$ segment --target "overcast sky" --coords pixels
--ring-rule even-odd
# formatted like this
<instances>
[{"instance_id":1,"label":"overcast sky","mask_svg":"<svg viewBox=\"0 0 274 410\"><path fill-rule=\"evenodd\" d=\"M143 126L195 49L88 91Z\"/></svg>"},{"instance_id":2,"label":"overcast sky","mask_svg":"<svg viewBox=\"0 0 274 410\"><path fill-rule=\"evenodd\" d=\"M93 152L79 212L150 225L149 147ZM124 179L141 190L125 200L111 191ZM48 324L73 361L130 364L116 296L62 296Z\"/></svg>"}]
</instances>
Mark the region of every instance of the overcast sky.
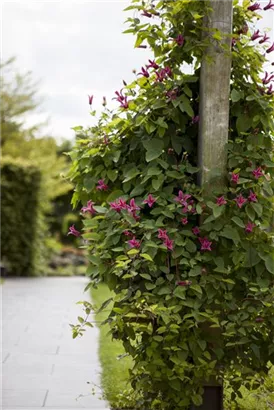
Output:
<instances>
[{"instance_id":1,"label":"overcast sky","mask_svg":"<svg viewBox=\"0 0 274 410\"><path fill-rule=\"evenodd\" d=\"M2 49L3 61L13 56L17 56L17 66L21 72L32 70L34 79L41 79L39 92L45 98L38 114L28 121L38 121L50 117L49 133L58 137L73 138L71 127L78 125L89 125L91 121L87 94L94 94L94 107L100 110L102 97L106 96L109 102L114 95L114 91L122 87L122 80L130 81L133 77L132 69L139 69L147 60L150 54L148 50L140 49L134 49L134 39L132 35L122 33L127 27L123 23L128 15L122 10L130 4L130 0L90 1L22 1L2 1L3 20L2 31ZM266 19L260 26L273 27L274 17L274 11L264 12ZM111 105L117 104L112 101Z\"/></svg>"}]
</instances>

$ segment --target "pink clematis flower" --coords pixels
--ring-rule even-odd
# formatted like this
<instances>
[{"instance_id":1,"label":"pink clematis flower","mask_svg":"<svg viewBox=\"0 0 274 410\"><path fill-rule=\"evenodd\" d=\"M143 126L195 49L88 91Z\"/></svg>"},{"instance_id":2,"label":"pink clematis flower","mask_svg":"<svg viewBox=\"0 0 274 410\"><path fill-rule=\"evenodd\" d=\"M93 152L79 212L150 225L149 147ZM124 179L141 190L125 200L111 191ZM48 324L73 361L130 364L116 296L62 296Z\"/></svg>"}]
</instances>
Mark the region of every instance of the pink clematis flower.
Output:
<instances>
[{"instance_id":1,"label":"pink clematis flower","mask_svg":"<svg viewBox=\"0 0 274 410\"><path fill-rule=\"evenodd\" d=\"M257 202L257 198L256 194L252 191L250 189L249 197L248 195L248 200L251 202Z\"/></svg>"},{"instance_id":2,"label":"pink clematis flower","mask_svg":"<svg viewBox=\"0 0 274 410\"><path fill-rule=\"evenodd\" d=\"M96 188L98 190L104 191L108 190L108 186L105 184L104 179L100 179L99 181L98 179L98 184Z\"/></svg>"},{"instance_id":3,"label":"pink clematis flower","mask_svg":"<svg viewBox=\"0 0 274 410\"><path fill-rule=\"evenodd\" d=\"M78 237L82 234L77 230L76 229L74 225L73 225L69 227L69 231L67 235L72 235Z\"/></svg>"},{"instance_id":4,"label":"pink clematis flower","mask_svg":"<svg viewBox=\"0 0 274 410\"><path fill-rule=\"evenodd\" d=\"M267 91L267 95L272 95L274 93L273 84L272 84L268 87Z\"/></svg>"},{"instance_id":5,"label":"pink clematis flower","mask_svg":"<svg viewBox=\"0 0 274 410\"><path fill-rule=\"evenodd\" d=\"M201 245L201 250L208 251L212 251L211 247L212 243L212 242L207 239L209 238L203 237L205 238L200 237L198 238Z\"/></svg>"},{"instance_id":6,"label":"pink clematis flower","mask_svg":"<svg viewBox=\"0 0 274 410\"><path fill-rule=\"evenodd\" d=\"M272 81L274 77L274 74L270 75L269 76L267 72L265 72L265 75L263 79L262 78L262 83L265 85Z\"/></svg>"},{"instance_id":7,"label":"pink clematis flower","mask_svg":"<svg viewBox=\"0 0 274 410\"><path fill-rule=\"evenodd\" d=\"M130 200L130 205L129 203L128 209L130 212L134 212L140 210L140 207L137 206L135 202L135 199L134 198Z\"/></svg>"},{"instance_id":8,"label":"pink clematis flower","mask_svg":"<svg viewBox=\"0 0 274 410\"><path fill-rule=\"evenodd\" d=\"M96 204L90 200L87 202L87 206L86 207L82 207L81 210L81 211L85 213L87 212L91 214L95 214L96 212L94 208L93 209L93 205Z\"/></svg>"},{"instance_id":9,"label":"pink clematis flower","mask_svg":"<svg viewBox=\"0 0 274 410\"><path fill-rule=\"evenodd\" d=\"M141 71L142 72L138 73L138 75L142 75L147 78L149 78L149 72L143 67L142 66Z\"/></svg>"},{"instance_id":10,"label":"pink clematis flower","mask_svg":"<svg viewBox=\"0 0 274 410\"><path fill-rule=\"evenodd\" d=\"M128 204L127 206L126 201L120 198L121 199L116 200L116 202L112 202L110 203L110 207L118 212L121 212L122 209L128 209Z\"/></svg>"},{"instance_id":11,"label":"pink clematis flower","mask_svg":"<svg viewBox=\"0 0 274 410\"><path fill-rule=\"evenodd\" d=\"M187 200L191 198L191 195L187 194L184 194L183 191L180 190L177 197L175 197L175 201L181 204L182 205L187 206L188 204L187 205Z\"/></svg>"},{"instance_id":12,"label":"pink clematis flower","mask_svg":"<svg viewBox=\"0 0 274 410\"><path fill-rule=\"evenodd\" d=\"M231 176L231 181L237 184L239 179L239 176L241 176L237 173L232 173Z\"/></svg>"},{"instance_id":13,"label":"pink clematis flower","mask_svg":"<svg viewBox=\"0 0 274 410\"><path fill-rule=\"evenodd\" d=\"M145 49L147 48L147 45L140 45L136 48Z\"/></svg>"},{"instance_id":14,"label":"pink clematis flower","mask_svg":"<svg viewBox=\"0 0 274 410\"><path fill-rule=\"evenodd\" d=\"M149 68L153 68L157 70L159 67L159 66L154 60L150 60L149 58L148 62L149 60L149 65L146 65L146 68L149 69Z\"/></svg>"},{"instance_id":15,"label":"pink clematis flower","mask_svg":"<svg viewBox=\"0 0 274 410\"><path fill-rule=\"evenodd\" d=\"M256 2L257 3L255 3L247 8L248 10L252 11L261 10L261 8L260 4Z\"/></svg>"},{"instance_id":16,"label":"pink clematis flower","mask_svg":"<svg viewBox=\"0 0 274 410\"><path fill-rule=\"evenodd\" d=\"M167 236L164 241L163 243L166 248L171 251L173 250L173 247L174 241L172 240Z\"/></svg>"},{"instance_id":17,"label":"pink clematis flower","mask_svg":"<svg viewBox=\"0 0 274 410\"><path fill-rule=\"evenodd\" d=\"M199 122L200 118L199 115L195 115L197 116L192 117L192 124L200 123Z\"/></svg>"},{"instance_id":18,"label":"pink clematis flower","mask_svg":"<svg viewBox=\"0 0 274 410\"><path fill-rule=\"evenodd\" d=\"M125 236L132 237L134 236L133 233L127 230L123 231L123 233Z\"/></svg>"},{"instance_id":19,"label":"pink clematis flower","mask_svg":"<svg viewBox=\"0 0 274 410\"><path fill-rule=\"evenodd\" d=\"M166 230L158 229L158 238L161 239L165 239L169 236L167 236L167 232Z\"/></svg>"},{"instance_id":20,"label":"pink clematis flower","mask_svg":"<svg viewBox=\"0 0 274 410\"><path fill-rule=\"evenodd\" d=\"M189 218L185 217L181 219L181 223L184 225L187 225L188 223L188 219Z\"/></svg>"},{"instance_id":21,"label":"pink clematis flower","mask_svg":"<svg viewBox=\"0 0 274 410\"><path fill-rule=\"evenodd\" d=\"M182 287L189 286L193 283L191 282L193 281L187 280L183 281L178 281L177 284L179 286L184 286Z\"/></svg>"},{"instance_id":22,"label":"pink clematis flower","mask_svg":"<svg viewBox=\"0 0 274 410\"><path fill-rule=\"evenodd\" d=\"M94 96L92 95L90 95L92 96L88 95L88 99L89 105L93 105L92 104Z\"/></svg>"},{"instance_id":23,"label":"pink clematis flower","mask_svg":"<svg viewBox=\"0 0 274 410\"><path fill-rule=\"evenodd\" d=\"M200 234L200 229L196 226L197 227L193 227L192 230L193 234L197 236Z\"/></svg>"},{"instance_id":24,"label":"pink clematis flower","mask_svg":"<svg viewBox=\"0 0 274 410\"><path fill-rule=\"evenodd\" d=\"M264 34L264 35L260 41L259 40L259 44L263 44L264 43L270 39L271 38L266 35L268 34Z\"/></svg>"},{"instance_id":25,"label":"pink clematis flower","mask_svg":"<svg viewBox=\"0 0 274 410\"><path fill-rule=\"evenodd\" d=\"M220 196L222 197L218 197L216 200L216 204L219 206L225 205L227 202L224 197L225 196Z\"/></svg>"},{"instance_id":26,"label":"pink clematis flower","mask_svg":"<svg viewBox=\"0 0 274 410\"><path fill-rule=\"evenodd\" d=\"M107 105L106 97L104 96L103 95L103 100L102 105L105 106Z\"/></svg>"},{"instance_id":27,"label":"pink clematis flower","mask_svg":"<svg viewBox=\"0 0 274 410\"><path fill-rule=\"evenodd\" d=\"M264 322L264 319L261 317L257 317L255 320L256 323L260 323Z\"/></svg>"},{"instance_id":28,"label":"pink clematis flower","mask_svg":"<svg viewBox=\"0 0 274 410\"><path fill-rule=\"evenodd\" d=\"M249 221L245 226L245 231L246 233L250 233L254 230L253 229L256 225Z\"/></svg>"},{"instance_id":29,"label":"pink clematis flower","mask_svg":"<svg viewBox=\"0 0 274 410\"><path fill-rule=\"evenodd\" d=\"M266 52L269 53L273 51L274 51L274 41L270 48L267 49Z\"/></svg>"},{"instance_id":30,"label":"pink clematis flower","mask_svg":"<svg viewBox=\"0 0 274 410\"><path fill-rule=\"evenodd\" d=\"M170 67L168 66L164 68L165 72L167 75L167 76L172 77L172 71Z\"/></svg>"},{"instance_id":31,"label":"pink clematis flower","mask_svg":"<svg viewBox=\"0 0 274 410\"><path fill-rule=\"evenodd\" d=\"M128 105L127 96L124 96L122 92L122 91L121 89L120 94L117 90L115 93L117 96L116 100L120 103L120 107L123 108L127 109L128 107Z\"/></svg>"},{"instance_id":32,"label":"pink clematis flower","mask_svg":"<svg viewBox=\"0 0 274 410\"><path fill-rule=\"evenodd\" d=\"M133 238L130 240L126 242L129 244L130 248L138 248L136 249L140 248L141 244L141 242L137 240L136 239L134 235Z\"/></svg>"},{"instance_id":33,"label":"pink clematis flower","mask_svg":"<svg viewBox=\"0 0 274 410\"><path fill-rule=\"evenodd\" d=\"M262 9L265 10L265 11L269 9L274 9L274 3L272 3L272 0L270 0L268 4Z\"/></svg>"},{"instance_id":34,"label":"pink clematis flower","mask_svg":"<svg viewBox=\"0 0 274 410\"><path fill-rule=\"evenodd\" d=\"M150 18L152 17L152 14L145 10L142 10L144 11L140 14L143 16Z\"/></svg>"},{"instance_id":35,"label":"pink clematis flower","mask_svg":"<svg viewBox=\"0 0 274 410\"><path fill-rule=\"evenodd\" d=\"M263 36L260 34L259 35L260 31L258 30L256 31L255 31L251 37L251 41L252 39L253 41Z\"/></svg>"},{"instance_id":36,"label":"pink clematis flower","mask_svg":"<svg viewBox=\"0 0 274 410\"><path fill-rule=\"evenodd\" d=\"M248 200L241 195L243 194L241 194L237 196L234 200L239 208L243 208L242 207L247 201Z\"/></svg>"},{"instance_id":37,"label":"pink clematis flower","mask_svg":"<svg viewBox=\"0 0 274 410\"><path fill-rule=\"evenodd\" d=\"M252 171L253 176L257 179L258 179L262 176L264 175L262 171L261 167L258 167L258 168Z\"/></svg>"},{"instance_id":38,"label":"pink clematis flower","mask_svg":"<svg viewBox=\"0 0 274 410\"><path fill-rule=\"evenodd\" d=\"M156 201L156 199L150 194L149 194L147 199L142 202L145 204L146 204L151 208Z\"/></svg>"},{"instance_id":39,"label":"pink clematis flower","mask_svg":"<svg viewBox=\"0 0 274 410\"><path fill-rule=\"evenodd\" d=\"M174 40L180 48L181 47L184 45L185 40L182 34L179 34Z\"/></svg>"},{"instance_id":40,"label":"pink clematis flower","mask_svg":"<svg viewBox=\"0 0 274 410\"><path fill-rule=\"evenodd\" d=\"M109 139L106 134L105 136L104 134L104 144L107 145L109 144Z\"/></svg>"},{"instance_id":41,"label":"pink clematis flower","mask_svg":"<svg viewBox=\"0 0 274 410\"><path fill-rule=\"evenodd\" d=\"M172 90L170 90L166 92L166 97L170 98L168 99L171 100L175 100L177 97L178 90L176 89Z\"/></svg>"}]
</instances>

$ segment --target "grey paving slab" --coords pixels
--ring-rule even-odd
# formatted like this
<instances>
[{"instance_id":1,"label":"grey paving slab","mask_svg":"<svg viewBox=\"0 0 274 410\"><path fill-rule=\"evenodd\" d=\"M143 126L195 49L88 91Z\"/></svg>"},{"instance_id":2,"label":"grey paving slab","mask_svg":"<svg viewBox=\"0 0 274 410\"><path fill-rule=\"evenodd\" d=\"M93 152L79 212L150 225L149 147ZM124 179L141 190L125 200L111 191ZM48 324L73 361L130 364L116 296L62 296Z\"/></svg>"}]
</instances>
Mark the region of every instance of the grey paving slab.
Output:
<instances>
[{"instance_id":1,"label":"grey paving slab","mask_svg":"<svg viewBox=\"0 0 274 410\"><path fill-rule=\"evenodd\" d=\"M22 389L3 389L2 392L3 407L8 408L12 406L31 407L41 407L43 406L47 391L42 389L40 390L34 390L30 388L26 390Z\"/></svg>"},{"instance_id":2,"label":"grey paving slab","mask_svg":"<svg viewBox=\"0 0 274 410\"><path fill-rule=\"evenodd\" d=\"M101 399L100 378L101 367L98 358L98 342L99 330L96 328L88 330L83 338L73 340L69 324L77 322L77 316L82 314L80 305L76 305L76 301L88 299L88 294L83 293L86 283L86 278L20 278L6 280L2 288L3 296L3 349L2 353L3 393L3 410L22 409L34 410L39 408L58 409L75 409L83 408L93 410L108 409L107 403Z\"/></svg>"}]
</instances>

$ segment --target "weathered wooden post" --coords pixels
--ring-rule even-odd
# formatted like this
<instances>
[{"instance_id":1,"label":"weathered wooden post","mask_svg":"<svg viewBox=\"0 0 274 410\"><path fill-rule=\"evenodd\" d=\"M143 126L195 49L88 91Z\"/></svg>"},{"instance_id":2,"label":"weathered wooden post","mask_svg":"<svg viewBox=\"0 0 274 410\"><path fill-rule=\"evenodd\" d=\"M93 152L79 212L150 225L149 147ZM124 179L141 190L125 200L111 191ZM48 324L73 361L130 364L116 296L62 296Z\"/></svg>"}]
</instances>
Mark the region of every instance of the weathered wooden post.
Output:
<instances>
[{"instance_id":1,"label":"weathered wooden post","mask_svg":"<svg viewBox=\"0 0 274 410\"><path fill-rule=\"evenodd\" d=\"M212 189L225 184L225 178L227 163L227 149L229 117L229 102L231 67L231 57L229 52L231 45L231 40L233 13L233 4L232 0L210 0L209 2L212 9L211 13L205 18L205 27L209 30L205 35L211 37L209 46L205 53L202 61L200 81L199 133L198 146L198 165L200 169L199 177L199 183L203 188L204 196L210 196ZM199 407L192 407L192 410L223 410L223 386L213 382L205 383L204 390L203 404ZM216 42L212 36L214 30L218 30L223 34L221 42ZM208 331L215 333L214 337L218 337L218 331L209 328ZM224 50L223 45L227 45L227 51Z\"/></svg>"}]
</instances>

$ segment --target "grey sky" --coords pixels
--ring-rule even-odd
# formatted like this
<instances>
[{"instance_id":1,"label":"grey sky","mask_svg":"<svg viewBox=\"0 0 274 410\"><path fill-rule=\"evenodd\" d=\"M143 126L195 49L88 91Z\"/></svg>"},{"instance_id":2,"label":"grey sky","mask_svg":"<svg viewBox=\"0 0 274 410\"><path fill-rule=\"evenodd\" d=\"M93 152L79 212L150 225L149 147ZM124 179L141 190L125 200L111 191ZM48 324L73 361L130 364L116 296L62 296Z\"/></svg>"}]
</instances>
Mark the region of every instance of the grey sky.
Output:
<instances>
[{"instance_id":1,"label":"grey sky","mask_svg":"<svg viewBox=\"0 0 274 410\"><path fill-rule=\"evenodd\" d=\"M44 112L30 119L35 120L50 117L50 125L49 129L54 135L68 137L74 136L70 128L75 125L89 125L92 120L89 114L88 94L94 94L94 107L100 109L102 97L106 96L111 106L118 105L110 99L114 97L114 91L122 88L122 79L129 80L133 78L132 69L137 69L148 60L149 52L143 49L134 49L134 37L121 33L127 26L123 24L127 16L123 9L129 5L129 1L66 2L62 1L43 2L22 1L18 2L3 2L3 40L2 47L4 60L14 55L18 57L17 65L21 71L31 70L36 78L41 79L40 93L45 97L41 110Z\"/></svg>"},{"instance_id":2,"label":"grey sky","mask_svg":"<svg viewBox=\"0 0 274 410\"><path fill-rule=\"evenodd\" d=\"M123 78L127 81L133 78L132 69L139 69L147 60L150 54L148 50L140 49L134 49L134 36L121 33L127 26L123 24L127 16L123 9L130 4L130 0L124 1L44 1L3 1L2 6L3 17L2 38L2 52L4 60L12 56L18 56L17 65L21 72L32 70L35 79L41 79L40 94L45 98L39 114L27 119L31 122L38 121L50 117L49 132L54 136L70 138L74 135L70 128L76 125L89 125L92 121L89 112L88 99L87 94L94 94L94 108L100 110L102 97L105 96L112 107L117 104L110 99L114 97L114 91L121 88ZM260 27L273 27L274 11L264 12L264 21L258 23Z\"/></svg>"}]
</instances>

